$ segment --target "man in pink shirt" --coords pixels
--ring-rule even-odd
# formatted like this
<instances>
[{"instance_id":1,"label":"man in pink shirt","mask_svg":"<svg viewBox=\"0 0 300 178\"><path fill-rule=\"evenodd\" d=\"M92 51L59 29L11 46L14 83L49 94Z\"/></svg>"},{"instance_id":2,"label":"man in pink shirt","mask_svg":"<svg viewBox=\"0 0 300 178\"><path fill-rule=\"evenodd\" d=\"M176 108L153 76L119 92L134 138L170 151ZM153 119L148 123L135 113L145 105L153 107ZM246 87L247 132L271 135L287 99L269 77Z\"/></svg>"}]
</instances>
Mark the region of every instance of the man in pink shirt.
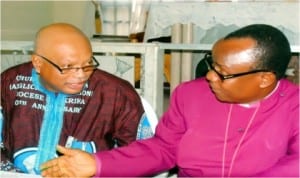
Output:
<instances>
[{"instance_id":1,"label":"man in pink shirt","mask_svg":"<svg viewBox=\"0 0 300 178\"><path fill-rule=\"evenodd\" d=\"M258 177L272 176L277 177L299 177L299 87L285 79L285 72L291 57L291 52L289 42L282 32L272 26L263 24L254 24L242 28L229 34L215 43L211 54L206 56L206 60L209 71L205 78L201 78L180 84L172 94L169 108L164 114L159 123L154 137L146 140L133 142L128 146L109 151L99 152L93 155L59 146L57 150L64 155L41 166L43 176L103 177L108 176L151 176L177 166L179 176L216 177L247 177L251 176Z\"/></svg>"}]
</instances>

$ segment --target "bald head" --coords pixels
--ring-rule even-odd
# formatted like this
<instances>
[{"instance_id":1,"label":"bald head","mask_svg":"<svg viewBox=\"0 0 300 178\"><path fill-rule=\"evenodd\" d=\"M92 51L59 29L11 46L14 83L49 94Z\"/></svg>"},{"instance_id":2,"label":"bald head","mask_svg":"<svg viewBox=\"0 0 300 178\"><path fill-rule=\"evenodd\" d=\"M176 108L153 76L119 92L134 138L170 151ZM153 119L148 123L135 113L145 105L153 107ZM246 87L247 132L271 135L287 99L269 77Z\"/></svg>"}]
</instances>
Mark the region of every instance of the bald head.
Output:
<instances>
[{"instance_id":1,"label":"bald head","mask_svg":"<svg viewBox=\"0 0 300 178\"><path fill-rule=\"evenodd\" d=\"M54 23L56 24L51 24L42 28L37 32L35 42L35 52L39 53L40 50L44 50L55 49L55 47L60 45L61 44L74 44L79 43L88 47L91 48L89 40L83 32L81 31L76 27L70 24L64 23Z\"/></svg>"},{"instance_id":2,"label":"bald head","mask_svg":"<svg viewBox=\"0 0 300 178\"><path fill-rule=\"evenodd\" d=\"M91 75L93 71L86 72L82 70L69 74L69 75L61 73L61 69L72 68L76 67L89 66L94 63L92 50L91 45L89 40L79 29L72 25L64 23L56 23L44 27L39 30L36 36L35 43L35 49L34 53L31 57L32 62L34 67L40 78L39 78L44 87L50 91L67 93L72 94L77 93L81 91L85 83Z\"/></svg>"}]
</instances>

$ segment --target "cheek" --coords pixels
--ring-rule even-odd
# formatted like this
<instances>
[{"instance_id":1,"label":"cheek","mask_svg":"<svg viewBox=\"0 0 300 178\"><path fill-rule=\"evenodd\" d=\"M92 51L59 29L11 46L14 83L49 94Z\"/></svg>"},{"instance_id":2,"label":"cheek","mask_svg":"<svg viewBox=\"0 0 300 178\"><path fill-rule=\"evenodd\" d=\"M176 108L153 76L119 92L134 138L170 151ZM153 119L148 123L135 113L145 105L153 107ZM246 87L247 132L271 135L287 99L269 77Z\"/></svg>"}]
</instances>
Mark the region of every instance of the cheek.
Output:
<instances>
[{"instance_id":1,"label":"cheek","mask_svg":"<svg viewBox=\"0 0 300 178\"><path fill-rule=\"evenodd\" d=\"M240 100L245 94L244 90L244 86L241 85L237 83L233 82L231 82L227 81L223 83L220 88L220 92L215 94L217 95L216 96L219 100L229 102L236 102L240 101ZM227 82L229 83L226 83Z\"/></svg>"},{"instance_id":2,"label":"cheek","mask_svg":"<svg viewBox=\"0 0 300 178\"><path fill-rule=\"evenodd\" d=\"M61 90L63 87L65 80L64 78L54 72L44 70L40 72L40 75L43 79L43 84L45 88L51 91L58 92L56 91L61 91Z\"/></svg>"},{"instance_id":3,"label":"cheek","mask_svg":"<svg viewBox=\"0 0 300 178\"><path fill-rule=\"evenodd\" d=\"M237 92L231 89L229 89L223 88L221 93L216 94L217 98L222 101L230 102L234 102L238 96Z\"/></svg>"},{"instance_id":4,"label":"cheek","mask_svg":"<svg viewBox=\"0 0 300 178\"><path fill-rule=\"evenodd\" d=\"M256 97L257 90L259 89L254 81L252 82L251 80L247 80L244 82L240 81L235 83L236 82L229 83L231 84L225 85L223 87L224 97L226 97L226 101L235 102L247 102L251 101L251 99Z\"/></svg>"}]
</instances>

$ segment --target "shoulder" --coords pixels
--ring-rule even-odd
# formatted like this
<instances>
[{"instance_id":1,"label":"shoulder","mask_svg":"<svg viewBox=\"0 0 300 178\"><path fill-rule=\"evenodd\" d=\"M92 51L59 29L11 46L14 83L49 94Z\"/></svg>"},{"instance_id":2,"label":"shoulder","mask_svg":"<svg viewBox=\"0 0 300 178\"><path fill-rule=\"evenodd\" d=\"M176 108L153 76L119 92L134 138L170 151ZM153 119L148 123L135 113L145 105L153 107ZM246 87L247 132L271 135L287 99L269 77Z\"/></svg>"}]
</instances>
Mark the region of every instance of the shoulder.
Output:
<instances>
[{"instance_id":1,"label":"shoulder","mask_svg":"<svg viewBox=\"0 0 300 178\"><path fill-rule=\"evenodd\" d=\"M98 94L107 94L111 96L115 96L117 95L121 97L130 98L137 100L137 98L139 98L138 94L133 85L128 81L112 74L102 70L96 69L92 75L89 80L89 88L93 90L97 91Z\"/></svg>"},{"instance_id":2,"label":"shoulder","mask_svg":"<svg viewBox=\"0 0 300 178\"><path fill-rule=\"evenodd\" d=\"M297 98L298 100L299 96L299 84L297 84L293 83L286 79L281 79L280 82L279 91L281 95L283 95L291 97L296 99Z\"/></svg>"},{"instance_id":3,"label":"shoulder","mask_svg":"<svg viewBox=\"0 0 300 178\"><path fill-rule=\"evenodd\" d=\"M276 107L278 112L279 110L282 112L288 113L288 115L292 115L295 114L299 115L299 86L285 79L281 79L278 87L274 93L264 101L263 101L265 105L266 109Z\"/></svg>"},{"instance_id":4,"label":"shoulder","mask_svg":"<svg viewBox=\"0 0 300 178\"><path fill-rule=\"evenodd\" d=\"M183 92L187 94L189 94L188 93L193 95L194 94L206 92L210 92L209 87L209 85L205 77L201 77L203 78L198 78L190 81L184 82L177 86L175 89L176 92Z\"/></svg>"},{"instance_id":5,"label":"shoulder","mask_svg":"<svg viewBox=\"0 0 300 178\"><path fill-rule=\"evenodd\" d=\"M23 77L27 76L31 76L32 69L33 67L31 62L26 62L28 63L24 63L14 66L13 66L9 68L3 72L1 74L1 83L3 82L7 82L13 80L15 80L17 76Z\"/></svg>"},{"instance_id":6,"label":"shoulder","mask_svg":"<svg viewBox=\"0 0 300 178\"><path fill-rule=\"evenodd\" d=\"M197 78L197 79L182 83L176 87L174 91L172 93L172 99L176 100L177 101L186 102L188 103L195 102L197 103L204 100L209 100L214 101L215 99L213 98L215 98L212 92L209 87L209 85L206 79L204 78Z\"/></svg>"},{"instance_id":7,"label":"shoulder","mask_svg":"<svg viewBox=\"0 0 300 178\"><path fill-rule=\"evenodd\" d=\"M133 85L128 81L117 76L102 70L98 69L91 75L90 81L93 83L97 83L99 85L104 84L108 86L119 88L128 88L133 89ZM93 82L94 81L96 82Z\"/></svg>"}]
</instances>

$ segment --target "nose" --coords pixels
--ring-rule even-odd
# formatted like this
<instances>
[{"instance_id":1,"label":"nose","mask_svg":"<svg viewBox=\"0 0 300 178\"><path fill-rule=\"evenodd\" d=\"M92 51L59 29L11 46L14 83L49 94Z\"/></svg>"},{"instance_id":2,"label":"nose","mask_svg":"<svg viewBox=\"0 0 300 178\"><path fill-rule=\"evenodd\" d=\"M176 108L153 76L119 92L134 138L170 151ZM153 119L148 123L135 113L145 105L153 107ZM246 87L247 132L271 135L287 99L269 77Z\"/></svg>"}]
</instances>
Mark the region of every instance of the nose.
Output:
<instances>
[{"instance_id":1,"label":"nose","mask_svg":"<svg viewBox=\"0 0 300 178\"><path fill-rule=\"evenodd\" d=\"M209 70L206 75L206 79L209 81L213 82L218 81L220 80L219 76L212 70Z\"/></svg>"},{"instance_id":2,"label":"nose","mask_svg":"<svg viewBox=\"0 0 300 178\"><path fill-rule=\"evenodd\" d=\"M85 77L87 74L87 72L84 72L83 68L76 68L76 71L73 73L78 77Z\"/></svg>"}]
</instances>

